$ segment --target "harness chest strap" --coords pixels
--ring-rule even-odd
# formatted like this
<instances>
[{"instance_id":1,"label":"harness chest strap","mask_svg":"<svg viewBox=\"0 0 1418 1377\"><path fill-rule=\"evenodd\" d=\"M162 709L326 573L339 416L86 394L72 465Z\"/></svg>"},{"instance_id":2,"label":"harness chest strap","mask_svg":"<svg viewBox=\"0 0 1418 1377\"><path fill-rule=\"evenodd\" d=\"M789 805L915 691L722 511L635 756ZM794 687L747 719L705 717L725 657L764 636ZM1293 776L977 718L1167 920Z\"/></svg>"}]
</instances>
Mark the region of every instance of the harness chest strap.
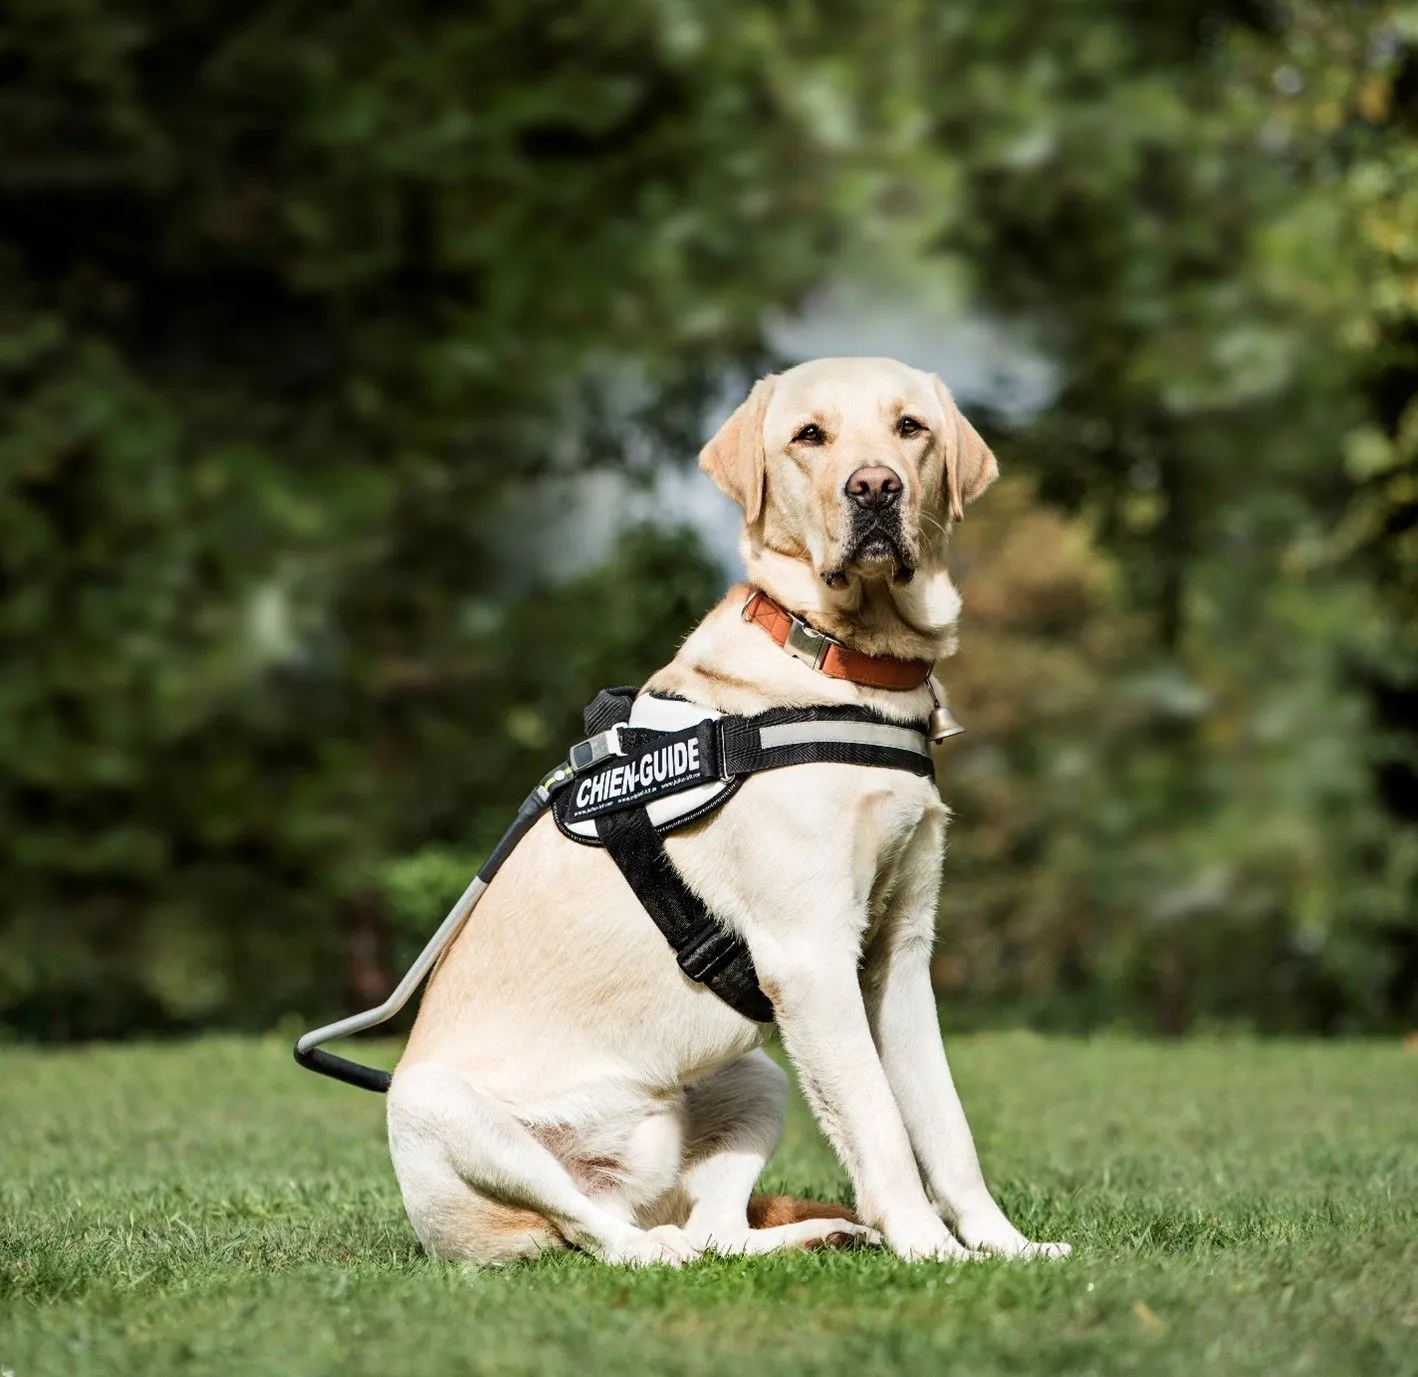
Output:
<instances>
[{"instance_id":1,"label":"harness chest strap","mask_svg":"<svg viewBox=\"0 0 1418 1377\"><path fill-rule=\"evenodd\" d=\"M756 1022L769 1023L775 1018L772 1004L762 990L748 949L742 939L721 924L709 911L703 900L689 888L667 855L661 835L652 824L644 807L598 817L596 826L600 841L646 912L663 934L685 976L703 985L740 1014Z\"/></svg>"},{"instance_id":2,"label":"harness chest strap","mask_svg":"<svg viewBox=\"0 0 1418 1377\"><path fill-rule=\"evenodd\" d=\"M766 769L809 763L835 763L886 766L929 776L933 770L926 737L918 727L890 724L858 708L776 710L750 717L721 716L683 705L701 718L689 726L667 731L629 722L616 725L573 750L573 756L585 746L599 755L557 803L557 818L574 840L593 841L589 820L687 791L732 785L745 776ZM665 831L667 820L680 827L692 819L680 812L662 810L656 826ZM702 800L720 807L727 793Z\"/></svg>"}]
</instances>

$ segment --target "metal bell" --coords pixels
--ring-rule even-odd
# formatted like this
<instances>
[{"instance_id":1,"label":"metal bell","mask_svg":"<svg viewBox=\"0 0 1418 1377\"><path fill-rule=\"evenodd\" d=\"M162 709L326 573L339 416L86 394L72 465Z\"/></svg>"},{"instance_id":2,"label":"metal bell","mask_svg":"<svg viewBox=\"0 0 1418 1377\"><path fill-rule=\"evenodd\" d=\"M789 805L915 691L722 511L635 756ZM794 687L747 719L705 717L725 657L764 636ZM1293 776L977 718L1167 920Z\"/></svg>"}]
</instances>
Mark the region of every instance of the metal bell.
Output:
<instances>
[{"instance_id":1,"label":"metal bell","mask_svg":"<svg viewBox=\"0 0 1418 1377\"><path fill-rule=\"evenodd\" d=\"M933 744L939 745L948 739L966 730L956 720L945 705L937 705L930 714L928 721L928 733Z\"/></svg>"}]
</instances>

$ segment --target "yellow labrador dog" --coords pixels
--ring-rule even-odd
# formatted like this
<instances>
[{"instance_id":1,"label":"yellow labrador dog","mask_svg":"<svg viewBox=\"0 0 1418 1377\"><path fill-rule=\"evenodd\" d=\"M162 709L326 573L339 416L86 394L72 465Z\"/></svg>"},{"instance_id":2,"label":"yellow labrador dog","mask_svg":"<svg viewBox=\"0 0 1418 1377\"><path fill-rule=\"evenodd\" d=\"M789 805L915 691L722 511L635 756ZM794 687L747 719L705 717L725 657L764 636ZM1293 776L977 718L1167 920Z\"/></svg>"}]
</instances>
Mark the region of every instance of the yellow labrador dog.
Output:
<instances>
[{"instance_id":1,"label":"yellow labrador dog","mask_svg":"<svg viewBox=\"0 0 1418 1377\"><path fill-rule=\"evenodd\" d=\"M682 1263L704 1251L754 1254L857 1234L908 1259L1064 1255L1068 1245L1032 1243L1010 1224L988 1191L942 1045L929 973L947 813L930 779L881 768L816 763L752 774L722 810L664 838L672 864L717 919L744 939L805 1094L854 1184L856 1212L750 1195L780 1136L787 1078L759 1047L768 1031L689 979L605 851L572 843L544 816L518 846L434 975L388 1097L391 1154L413 1229L432 1256L492 1264L572 1246L616 1264ZM766 626L743 615L753 589L886 670L899 661L933 662L950 652L960 603L944 563L949 526L997 475L996 461L939 379L886 359L822 359L762 380L703 451L700 466L744 508L748 588L733 589L641 692L748 715L777 707L861 705L887 721L922 721L932 709L932 684L883 689L827 674L786 652Z\"/></svg>"}]
</instances>

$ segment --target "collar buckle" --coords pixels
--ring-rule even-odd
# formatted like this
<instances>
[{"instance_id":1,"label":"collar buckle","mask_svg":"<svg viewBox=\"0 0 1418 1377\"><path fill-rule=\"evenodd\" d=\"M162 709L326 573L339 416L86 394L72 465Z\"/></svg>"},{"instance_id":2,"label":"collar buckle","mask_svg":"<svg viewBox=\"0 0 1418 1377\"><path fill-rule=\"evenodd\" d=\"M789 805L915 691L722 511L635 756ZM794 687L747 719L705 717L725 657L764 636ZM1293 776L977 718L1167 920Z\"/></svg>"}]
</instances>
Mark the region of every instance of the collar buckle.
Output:
<instances>
[{"instance_id":1,"label":"collar buckle","mask_svg":"<svg viewBox=\"0 0 1418 1377\"><path fill-rule=\"evenodd\" d=\"M927 682L933 667L931 662L887 656L875 656L854 649L837 639L814 629L803 619L776 602L760 589L752 592L741 612L743 620L758 624L780 647L813 670L866 687L896 690L915 690ZM828 661L832 650L837 651L836 660Z\"/></svg>"},{"instance_id":2,"label":"collar buckle","mask_svg":"<svg viewBox=\"0 0 1418 1377\"><path fill-rule=\"evenodd\" d=\"M830 648L838 643L831 637L816 631L795 615L789 613L790 627L783 646L789 653L815 670L820 670Z\"/></svg>"}]
</instances>

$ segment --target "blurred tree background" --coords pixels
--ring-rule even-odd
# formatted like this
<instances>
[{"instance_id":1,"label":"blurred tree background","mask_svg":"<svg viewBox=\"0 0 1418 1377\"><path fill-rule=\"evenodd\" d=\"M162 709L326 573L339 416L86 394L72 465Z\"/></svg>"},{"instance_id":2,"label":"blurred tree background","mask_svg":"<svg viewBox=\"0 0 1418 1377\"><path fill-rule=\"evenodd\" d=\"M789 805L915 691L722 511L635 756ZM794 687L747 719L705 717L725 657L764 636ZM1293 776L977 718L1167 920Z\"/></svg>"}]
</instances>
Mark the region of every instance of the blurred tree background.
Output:
<instances>
[{"instance_id":1,"label":"blurred tree background","mask_svg":"<svg viewBox=\"0 0 1418 1377\"><path fill-rule=\"evenodd\" d=\"M526 494L557 475L617 471L626 490L692 458L714 405L776 358L770 328L840 281L943 293L1049 359L1057 387L1030 415L981 415L1009 475L961 526L954 555L966 601L962 655L943 669L968 735L944 757L941 782L955 811L937 972L950 1017L1058 1026L1363 1031L1418 1021L1418 4L1027 3L489 0L477 6L9 0L0 25L0 1029L44 1040L318 1019L381 997L534 779L563 751L596 687L644 677L716 597L725 575L690 529L633 526L597 566L552 579L558 523Z\"/></svg>"}]
</instances>

